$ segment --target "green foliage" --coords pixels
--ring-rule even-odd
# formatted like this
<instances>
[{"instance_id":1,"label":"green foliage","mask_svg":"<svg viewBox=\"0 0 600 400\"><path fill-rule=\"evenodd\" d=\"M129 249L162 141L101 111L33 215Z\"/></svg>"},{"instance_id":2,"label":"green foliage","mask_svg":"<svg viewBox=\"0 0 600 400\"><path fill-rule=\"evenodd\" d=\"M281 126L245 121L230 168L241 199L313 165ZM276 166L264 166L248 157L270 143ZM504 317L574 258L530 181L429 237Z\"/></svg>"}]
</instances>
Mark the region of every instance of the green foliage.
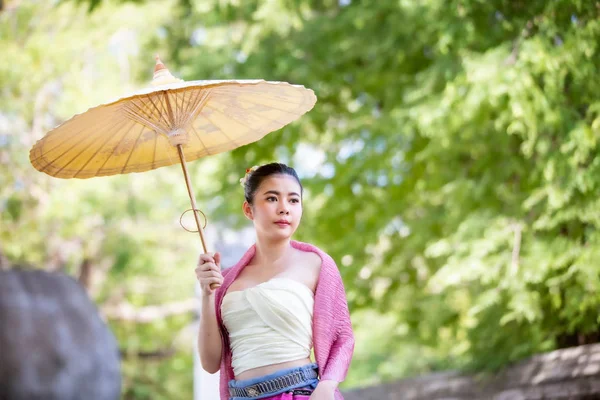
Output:
<instances>
[{"instance_id":1,"label":"green foliage","mask_svg":"<svg viewBox=\"0 0 600 400\"><path fill-rule=\"evenodd\" d=\"M0 133L0 251L12 261L51 266L57 256L74 274L83 258L90 258L106 276L95 294L100 304L121 296L136 307L180 299L193 291L190 271L182 266L194 264L198 239L180 235L172 222L187 205L179 170L168 168L145 174L82 182L58 181L39 175L28 165L27 150L53 124L86 107L119 95L124 86L149 79L150 69L123 67L148 64L149 55L159 52L173 71L186 79L257 78L287 81L312 88L319 98L316 107L302 119L250 146L193 165L201 205L221 223L235 227L247 223L239 211L242 195L237 181L248 166L277 159L297 166L306 188L305 217L297 238L318 244L338 261L346 284L358 340L355 361L345 386L355 386L444 368L493 369L540 351L594 339L600 330L597 312L600 305L600 216L599 99L600 31L599 2L582 0L524 1L437 0L385 2L354 1L225 1L117 3L75 0L50 9L25 1L11 11L0 13L0 42L10 63L0 65L0 126L10 126ZM125 364L127 398L146 398L153 391L166 398L191 397L175 388L189 387L190 353L181 352L161 363L130 359ZM115 323L114 328L124 348L132 354L170 344L172 332L183 329L187 322L173 318L142 326ZM134 33L135 50L120 56L107 51L108 38L120 32ZM75 3L88 3L94 13Z\"/></svg>"},{"instance_id":2,"label":"green foliage","mask_svg":"<svg viewBox=\"0 0 600 400\"><path fill-rule=\"evenodd\" d=\"M202 58L225 59L224 76L251 77L295 82L314 89L319 99L316 108L297 123L231 155L231 167L240 172L248 165L279 159L297 164L307 185L306 216L299 237L321 245L341 263L352 310L371 309L396 318L398 326L407 327L402 344L408 348L433 349L428 368L495 368L528 355L560 346L564 338L577 332L582 338L598 332L599 279L597 229L600 222L597 196L600 159L597 155L600 124L597 73L600 65L598 3L581 1L523 2L444 1L434 0L422 2L307 2L218 2L222 7L190 10L187 25L202 25L207 39L197 50L172 48L183 65L199 66L185 75L198 78L206 74ZM391 345L387 349L375 348L370 370L395 364L398 374L422 372L428 369L414 364L414 356ZM235 176L230 168L222 170L221 179L227 182L215 195L235 199ZM359 368L351 370L351 383L373 381ZM224 216L235 215L236 201L224 203L217 211ZM228 45L213 44L224 25L229 27ZM313 168L307 171L299 160L309 158ZM204 20L216 11L221 18Z\"/></svg>"}]
</instances>

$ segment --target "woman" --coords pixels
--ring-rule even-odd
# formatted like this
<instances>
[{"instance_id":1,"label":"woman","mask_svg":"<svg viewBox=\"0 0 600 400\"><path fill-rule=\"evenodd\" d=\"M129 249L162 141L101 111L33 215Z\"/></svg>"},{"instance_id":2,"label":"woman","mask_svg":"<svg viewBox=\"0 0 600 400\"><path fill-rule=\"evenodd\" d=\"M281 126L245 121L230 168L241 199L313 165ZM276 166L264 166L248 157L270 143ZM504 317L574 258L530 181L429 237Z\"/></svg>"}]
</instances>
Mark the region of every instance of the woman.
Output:
<instances>
[{"instance_id":1,"label":"woman","mask_svg":"<svg viewBox=\"0 0 600 400\"><path fill-rule=\"evenodd\" d=\"M246 176L240 180L245 190L244 215L253 222L256 232L256 242L235 266L221 273L219 253L201 255L196 272L202 291L203 298L199 337L199 351L203 368L210 373L220 372L220 400L267 399L284 399L339 400L343 398L337 387L345 378L353 354L354 340L343 283L334 261L325 253L311 245L290 240L301 221L303 189L295 170L283 164L273 163L247 170ZM310 360L313 343L316 363Z\"/></svg>"}]
</instances>

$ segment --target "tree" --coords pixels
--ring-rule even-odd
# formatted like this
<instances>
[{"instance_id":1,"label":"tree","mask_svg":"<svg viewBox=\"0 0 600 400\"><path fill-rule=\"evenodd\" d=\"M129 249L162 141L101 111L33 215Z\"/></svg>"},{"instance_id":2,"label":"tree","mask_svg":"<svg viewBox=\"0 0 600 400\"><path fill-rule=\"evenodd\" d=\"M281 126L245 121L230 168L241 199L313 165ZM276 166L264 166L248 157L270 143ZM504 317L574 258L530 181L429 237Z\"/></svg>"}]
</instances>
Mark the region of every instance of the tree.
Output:
<instances>
[{"instance_id":1,"label":"tree","mask_svg":"<svg viewBox=\"0 0 600 400\"><path fill-rule=\"evenodd\" d=\"M307 189L307 216L300 236L321 245L341 263L352 311L375 309L394 318L397 329L393 329L387 359L396 364L403 349L417 346L429 361L415 370L451 367L494 368L536 352L595 340L598 336L598 221L598 135L600 126L597 76L600 3L587 1L518 2L450 1L433 0L424 2L220 2L211 7L188 7L184 21L171 32L170 42L177 45L200 28L204 40L192 49L173 45L173 57L190 70L186 77L247 77L291 81L314 89L319 99L315 109L296 124L232 154L230 167L221 171L222 186L214 193L225 201L218 209L222 215L234 215L236 186L233 171L273 159L300 163L299 158L310 158L311 169L302 172ZM381 352L370 359L388 369Z\"/></svg>"}]
</instances>

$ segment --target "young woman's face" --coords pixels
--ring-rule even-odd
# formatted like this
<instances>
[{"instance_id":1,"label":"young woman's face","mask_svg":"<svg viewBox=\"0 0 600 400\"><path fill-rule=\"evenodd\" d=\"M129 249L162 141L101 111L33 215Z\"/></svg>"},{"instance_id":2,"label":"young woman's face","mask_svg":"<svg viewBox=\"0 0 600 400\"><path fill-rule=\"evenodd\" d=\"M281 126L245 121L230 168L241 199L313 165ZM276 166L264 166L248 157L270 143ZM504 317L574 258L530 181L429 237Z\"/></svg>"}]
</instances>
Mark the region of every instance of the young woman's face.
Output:
<instances>
[{"instance_id":1,"label":"young woman's face","mask_svg":"<svg viewBox=\"0 0 600 400\"><path fill-rule=\"evenodd\" d=\"M282 239L291 237L298 227L302 214L302 209L301 188L295 178L285 174L280 175L273 175L264 179L254 195L253 204L244 203L244 212L246 216L254 222L255 228L259 237L264 237L270 239Z\"/></svg>"}]
</instances>

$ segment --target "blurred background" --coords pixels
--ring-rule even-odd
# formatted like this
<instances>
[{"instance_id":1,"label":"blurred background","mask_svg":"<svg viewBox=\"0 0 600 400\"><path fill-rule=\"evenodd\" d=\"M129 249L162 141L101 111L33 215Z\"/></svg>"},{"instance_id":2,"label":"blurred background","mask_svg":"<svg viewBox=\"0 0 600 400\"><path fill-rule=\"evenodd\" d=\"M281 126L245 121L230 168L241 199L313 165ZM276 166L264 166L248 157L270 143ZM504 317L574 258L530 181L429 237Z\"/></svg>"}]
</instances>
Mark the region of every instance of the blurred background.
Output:
<instances>
[{"instance_id":1,"label":"blurred background","mask_svg":"<svg viewBox=\"0 0 600 400\"><path fill-rule=\"evenodd\" d=\"M303 85L316 91L316 108L295 122L255 144L188 164L199 206L209 217L208 235L212 248L225 252L224 266L231 266L253 239L241 210L243 194L238 181L250 166L278 160L296 168L305 184L304 218L295 239L317 244L337 261L344 279L357 340L354 358L344 389L356 388L437 371L493 371L535 354L600 341L600 158L598 154L600 133L600 2L589 0L385 0L381 1L335 0L3 0L0 9L0 265L62 271L81 281L117 338L122 357L123 399L192 399L196 310L194 269L201 247L197 236L180 229L179 216L190 206L179 165L150 172L85 180L60 180L35 171L29 162L29 148L48 131L71 116L145 86L151 79L157 52L174 75L186 80L259 78Z\"/></svg>"}]
</instances>

